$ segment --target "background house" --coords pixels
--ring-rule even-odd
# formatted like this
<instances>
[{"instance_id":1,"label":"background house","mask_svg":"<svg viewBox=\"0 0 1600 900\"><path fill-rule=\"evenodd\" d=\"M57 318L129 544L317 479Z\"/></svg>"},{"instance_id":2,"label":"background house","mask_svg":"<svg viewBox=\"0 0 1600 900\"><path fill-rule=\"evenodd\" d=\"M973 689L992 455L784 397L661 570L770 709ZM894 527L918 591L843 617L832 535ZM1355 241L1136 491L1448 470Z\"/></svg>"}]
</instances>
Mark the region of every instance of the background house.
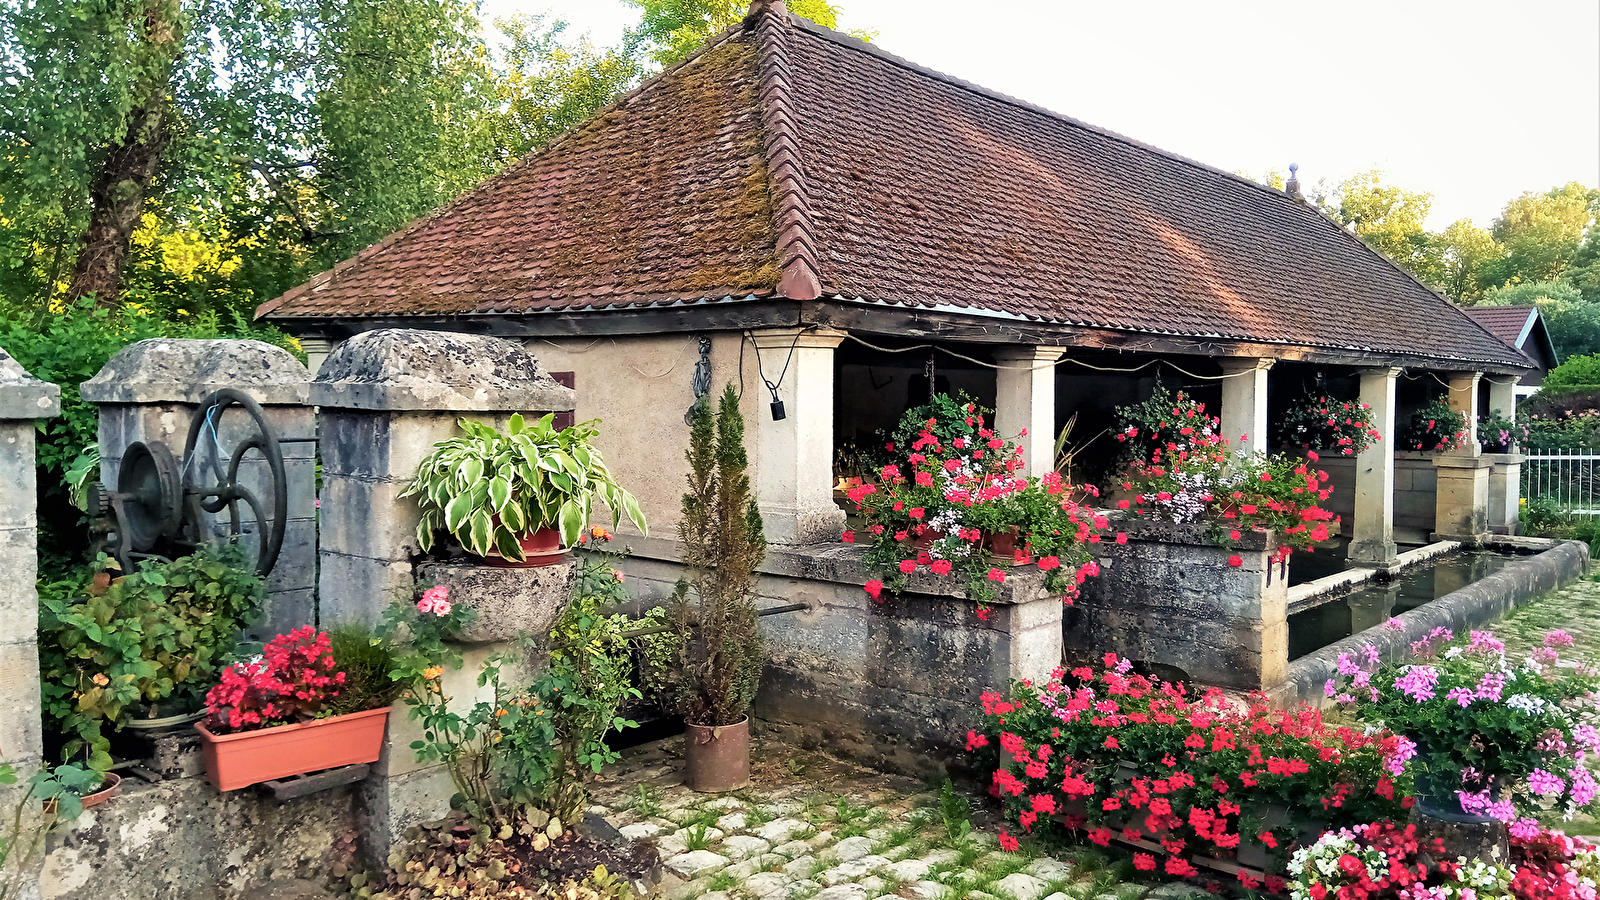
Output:
<instances>
[{"instance_id":1,"label":"background house","mask_svg":"<svg viewBox=\"0 0 1600 900\"><path fill-rule=\"evenodd\" d=\"M1535 367L1521 377L1515 389L1516 396L1519 400L1536 392L1549 371L1559 365L1559 360L1552 340L1537 307L1530 306L1478 306L1464 308L1467 315L1491 333L1523 353Z\"/></svg>"}]
</instances>

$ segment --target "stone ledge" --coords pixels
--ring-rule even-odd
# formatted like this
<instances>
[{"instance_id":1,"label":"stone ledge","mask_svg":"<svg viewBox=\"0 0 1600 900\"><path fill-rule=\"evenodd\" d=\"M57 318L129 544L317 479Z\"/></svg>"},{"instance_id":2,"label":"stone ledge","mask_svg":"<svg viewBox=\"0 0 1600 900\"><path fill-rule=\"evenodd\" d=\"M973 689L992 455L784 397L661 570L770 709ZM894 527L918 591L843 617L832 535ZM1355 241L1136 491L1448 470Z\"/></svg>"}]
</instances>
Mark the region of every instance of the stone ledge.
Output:
<instances>
[{"instance_id":1,"label":"stone ledge","mask_svg":"<svg viewBox=\"0 0 1600 900\"><path fill-rule=\"evenodd\" d=\"M138 341L115 354L95 376L79 385L82 399L95 404L198 403L215 390L232 387L242 390L262 405L305 405L309 398L310 372L286 350L259 341L226 339L206 340L157 338Z\"/></svg>"},{"instance_id":2,"label":"stone ledge","mask_svg":"<svg viewBox=\"0 0 1600 900\"><path fill-rule=\"evenodd\" d=\"M501 338L411 329L383 329L362 333L343 343L324 361L310 390L311 400L317 406L378 411L501 412L549 412L575 409L575 391L554 382L522 344Z\"/></svg>"},{"instance_id":3,"label":"stone ledge","mask_svg":"<svg viewBox=\"0 0 1600 900\"><path fill-rule=\"evenodd\" d=\"M460 643L478 644L511 641L524 634L544 642L551 627L569 602L578 564L570 558L557 565L531 568L495 567L475 560L431 561L417 565L417 578L423 582L449 586L451 603L470 607L478 614L456 639Z\"/></svg>"},{"instance_id":4,"label":"stone ledge","mask_svg":"<svg viewBox=\"0 0 1600 900\"><path fill-rule=\"evenodd\" d=\"M769 546L766 556L758 570L761 574L859 586L874 577L864 564L865 546L840 543L805 546ZM1043 589L1044 574L1035 567L1008 570L1006 583L998 587L996 597L990 605L1014 605L1031 602L1049 596ZM675 563L680 560L679 543L676 539L632 536L618 536L617 542L626 544L634 556ZM905 594L966 599L961 585L952 578L941 578L928 573L921 572L909 577Z\"/></svg>"}]
</instances>

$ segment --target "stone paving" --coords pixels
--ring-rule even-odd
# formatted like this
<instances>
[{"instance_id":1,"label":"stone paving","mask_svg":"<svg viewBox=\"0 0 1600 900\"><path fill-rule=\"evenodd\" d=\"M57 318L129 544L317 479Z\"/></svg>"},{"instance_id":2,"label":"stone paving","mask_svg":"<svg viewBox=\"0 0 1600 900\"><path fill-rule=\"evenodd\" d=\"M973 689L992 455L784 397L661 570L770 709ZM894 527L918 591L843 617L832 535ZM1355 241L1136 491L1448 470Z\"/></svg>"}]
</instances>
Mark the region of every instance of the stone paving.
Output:
<instances>
[{"instance_id":1,"label":"stone paving","mask_svg":"<svg viewBox=\"0 0 1600 900\"><path fill-rule=\"evenodd\" d=\"M1025 840L1019 852L1003 852L997 846L998 821L985 809L945 816L938 791L922 783L866 770L825 756L774 743L757 743L752 754L752 786L729 795L696 794L681 786L681 737L635 748L593 788L593 813L603 816L627 838L654 840L661 853L666 872L659 894L671 900L1215 900L1209 892L1187 884L1137 880L1129 860L1064 843Z\"/></svg>"}]
</instances>

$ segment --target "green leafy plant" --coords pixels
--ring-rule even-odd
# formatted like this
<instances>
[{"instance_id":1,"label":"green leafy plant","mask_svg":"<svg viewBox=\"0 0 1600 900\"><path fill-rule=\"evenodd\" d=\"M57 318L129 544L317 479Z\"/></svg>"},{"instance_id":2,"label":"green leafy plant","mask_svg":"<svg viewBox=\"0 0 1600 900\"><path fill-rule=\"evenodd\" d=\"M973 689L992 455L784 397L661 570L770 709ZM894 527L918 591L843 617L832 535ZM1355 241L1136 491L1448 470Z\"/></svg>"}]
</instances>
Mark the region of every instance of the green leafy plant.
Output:
<instances>
[{"instance_id":1,"label":"green leafy plant","mask_svg":"<svg viewBox=\"0 0 1600 900\"><path fill-rule=\"evenodd\" d=\"M1422 406L1415 412L1402 438L1401 446L1406 449L1427 452L1447 451L1462 446L1466 438L1467 421L1461 413L1451 408L1443 398L1435 398Z\"/></svg>"},{"instance_id":2,"label":"green leafy plant","mask_svg":"<svg viewBox=\"0 0 1600 900\"><path fill-rule=\"evenodd\" d=\"M505 432L464 418L458 424L464 434L442 442L420 463L416 477L399 496L416 497L423 513L416 530L420 547L431 550L436 530L445 530L466 549L483 557L495 552L514 562L526 559L519 539L545 526L559 531L564 545L576 545L596 498L612 511L614 528L625 514L641 532L646 531L645 517L637 499L613 480L599 452L592 445L598 422L586 422L557 431L551 414L529 423L519 414L511 416Z\"/></svg>"},{"instance_id":3,"label":"green leafy plant","mask_svg":"<svg viewBox=\"0 0 1600 900\"><path fill-rule=\"evenodd\" d=\"M754 696L766 658L753 591L755 569L765 555L766 541L747 469L743 421L736 392L730 383L724 390L715 416L707 399L695 405L688 453L690 491L683 496L683 515L679 525L683 561L693 574L678 582L668 612L680 645L678 705L690 724L714 726L733 725L742 719Z\"/></svg>"},{"instance_id":4,"label":"green leafy plant","mask_svg":"<svg viewBox=\"0 0 1600 900\"><path fill-rule=\"evenodd\" d=\"M947 777L941 785L938 798L938 807L947 839L954 843L964 843L971 835L971 804L966 798L955 791L951 780Z\"/></svg>"},{"instance_id":5,"label":"green leafy plant","mask_svg":"<svg viewBox=\"0 0 1600 900\"><path fill-rule=\"evenodd\" d=\"M136 572L114 580L87 574L41 585L39 608L39 647L44 711L49 724L70 736L63 748L64 761L85 753L91 766L103 770L111 765L104 727L121 728L136 704L172 701L181 704L197 702L235 648L240 627L255 619L265 594L265 583L253 570L241 545L232 542L221 546L202 545L193 555L167 562L145 561Z\"/></svg>"},{"instance_id":6,"label":"green leafy plant","mask_svg":"<svg viewBox=\"0 0 1600 900\"><path fill-rule=\"evenodd\" d=\"M1513 421L1497 408L1485 416L1479 417L1477 431L1479 444L1483 452L1492 453L1514 453L1529 440L1531 430L1527 424Z\"/></svg>"},{"instance_id":7,"label":"green leafy plant","mask_svg":"<svg viewBox=\"0 0 1600 900\"><path fill-rule=\"evenodd\" d=\"M711 841L709 834L709 826L705 823L699 823L685 829L685 848L690 851L707 849Z\"/></svg>"},{"instance_id":8,"label":"green leafy plant","mask_svg":"<svg viewBox=\"0 0 1600 900\"><path fill-rule=\"evenodd\" d=\"M1217 419L1205 414L1205 405L1180 392L1174 395L1163 385L1157 383L1150 397L1137 403L1116 408L1117 426L1114 436L1118 442L1124 444L1123 463L1140 462L1150 463L1153 454L1164 451L1170 443L1187 443L1202 438L1218 436Z\"/></svg>"},{"instance_id":9,"label":"green leafy plant","mask_svg":"<svg viewBox=\"0 0 1600 900\"><path fill-rule=\"evenodd\" d=\"M388 640L373 635L368 629L350 626L336 627L328 631L333 658L345 677L338 694L327 706L328 715L339 715L391 705L400 695L405 685L392 679L389 674L393 667L393 654Z\"/></svg>"},{"instance_id":10,"label":"green leafy plant","mask_svg":"<svg viewBox=\"0 0 1600 900\"><path fill-rule=\"evenodd\" d=\"M75 821L82 812L82 798L100 789L106 780L105 772L75 764L64 764L51 769L40 770L13 796L14 800L0 822L0 900L9 900L24 895L26 877L44 853L48 835L61 825ZM17 785L19 778L10 764L0 764L0 785Z\"/></svg>"}]
</instances>

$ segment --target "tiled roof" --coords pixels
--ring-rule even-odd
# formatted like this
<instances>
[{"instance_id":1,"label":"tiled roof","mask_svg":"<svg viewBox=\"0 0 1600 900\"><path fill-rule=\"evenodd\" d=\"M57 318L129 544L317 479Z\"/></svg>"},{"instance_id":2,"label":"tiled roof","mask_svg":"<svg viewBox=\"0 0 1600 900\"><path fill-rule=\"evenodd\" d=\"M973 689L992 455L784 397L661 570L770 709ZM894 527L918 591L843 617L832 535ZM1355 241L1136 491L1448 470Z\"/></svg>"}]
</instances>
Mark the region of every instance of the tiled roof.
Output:
<instances>
[{"instance_id":1,"label":"tiled roof","mask_svg":"<svg viewBox=\"0 0 1600 900\"><path fill-rule=\"evenodd\" d=\"M655 78L591 122L413 226L261 308L272 319L376 317L584 311L699 300L834 299L1019 317L1058 325L1526 366L1526 358L1313 208L1279 191L907 63L859 41L790 16L773 0L763 0L749 18L683 64Z\"/></svg>"},{"instance_id":2,"label":"tiled roof","mask_svg":"<svg viewBox=\"0 0 1600 900\"><path fill-rule=\"evenodd\" d=\"M1492 334L1512 346L1520 349L1530 330L1530 326L1537 313L1537 306L1476 306L1463 309L1468 316Z\"/></svg>"}]
</instances>

